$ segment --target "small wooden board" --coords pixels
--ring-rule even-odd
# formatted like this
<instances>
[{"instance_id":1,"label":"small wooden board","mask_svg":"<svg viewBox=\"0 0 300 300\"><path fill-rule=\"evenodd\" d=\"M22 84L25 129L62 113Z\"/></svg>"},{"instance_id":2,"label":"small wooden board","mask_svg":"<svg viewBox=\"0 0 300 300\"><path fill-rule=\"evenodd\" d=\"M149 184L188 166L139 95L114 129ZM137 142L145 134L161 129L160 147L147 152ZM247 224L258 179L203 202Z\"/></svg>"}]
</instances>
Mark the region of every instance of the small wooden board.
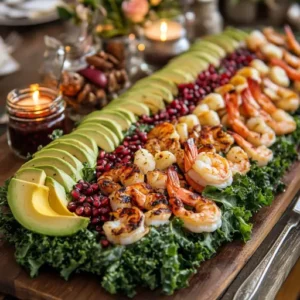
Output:
<instances>
[{"instance_id":1,"label":"small wooden board","mask_svg":"<svg viewBox=\"0 0 300 300\"><path fill-rule=\"evenodd\" d=\"M271 230L293 199L300 187L300 162L296 162L285 177L284 180L288 185L285 193L278 195L271 206L261 209L254 217L254 225L252 239L245 244L239 241L235 241L223 246L215 257L203 263L199 269L199 272L191 278L189 287L176 292L172 297L161 296L158 291L153 291L143 290L134 298L146 300L159 299L211 300L219 298L262 242L267 235ZM31 279L27 274L14 260L14 250L12 246L0 243L0 293L9 294L21 299L61 299L65 300L84 299L106 300L117 299L125 299L125 297L110 295L101 288L99 281L96 276L88 275L75 275L67 282L60 278L58 274L52 270L42 270L39 278ZM2 172L0 179L0 184L14 172L19 167L20 163L9 151L6 145L6 139L2 137L0 140L0 163Z\"/></svg>"}]
</instances>

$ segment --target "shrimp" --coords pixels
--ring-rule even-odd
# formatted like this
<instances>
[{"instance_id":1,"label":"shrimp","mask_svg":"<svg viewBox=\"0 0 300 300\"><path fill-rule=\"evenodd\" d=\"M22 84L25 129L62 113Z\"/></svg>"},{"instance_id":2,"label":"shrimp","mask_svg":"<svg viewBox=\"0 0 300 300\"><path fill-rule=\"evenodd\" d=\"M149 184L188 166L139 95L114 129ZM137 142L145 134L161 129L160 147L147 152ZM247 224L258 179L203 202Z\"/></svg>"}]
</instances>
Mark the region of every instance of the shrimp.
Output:
<instances>
[{"instance_id":1,"label":"shrimp","mask_svg":"<svg viewBox=\"0 0 300 300\"><path fill-rule=\"evenodd\" d=\"M174 125L169 123L165 122L154 127L148 134L148 138L145 147L150 153L154 155L159 152L166 150L174 154L176 158L176 162L181 169L183 168L183 161L184 153L181 148L180 141L180 137L176 130Z\"/></svg>"},{"instance_id":2,"label":"shrimp","mask_svg":"<svg viewBox=\"0 0 300 300\"><path fill-rule=\"evenodd\" d=\"M184 189L180 187L179 182L178 176L175 170L170 167L168 171L168 176L167 187L170 200L169 200L173 214L178 217L183 221L185 228L192 232L198 233L205 232L212 232L216 230L221 227L222 223L222 215L221 211L215 202L214 202L188 190ZM194 208L195 212L185 209L184 203Z\"/></svg>"},{"instance_id":3,"label":"shrimp","mask_svg":"<svg viewBox=\"0 0 300 300\"><path fill-rule=\"evenodd\" d=\"M144 149L139 149L141 150L136 151L134 157L134 164L138 166L138 168L144 173L142 174L147 174L147 172L152 171L155 169L155 160L153 156L148 150Z\"/></svg>"},{"instance_id":4,"label":"shrimp","mask_svg":"<svg viewBox=\"0 0 300 300\"><path fill-rule=\"evenodd\" d=\"M275 83L279 85L284 87L288 87L290 85L290 81L284 69L281 68L277 66L273 66L270 68L269 75L270 79Z\"/></svg>"},{"instance_id":5,"label":"shrimp","mask_svg":"<svg viewBox=\"0 0 300 300\"><path fill-rule=\"evenodd\" d=\"M145 227L145 216L139 208L135 207L124 207L126 208L121 208L111 214L114 216L115 220L105 222L103 226L104 233L109 241L114 244L128 245L136 242L146 235L149 231L149 227Z\"/></svg>"},{"instance_id":6,"label":"shrimp","mask_svg":"<svg viewBox=\"0 0 300 300\"><path fill-rule=\"evenodd\" d=\"M266 76L269 72L269 68L263 61L258 59L255 59L251 61L250 65L251 67L256 69L260 74L262 76Z\"/></svg>"},{"instance_id":7,"label":"shrimp","mask_svg":"<svg viewBox=\"0 0 300 300\"><path fill-rule=\"evenodd\" d=\"M224 188L232 184L232 173L230 169L228 161L223 157L216 153L212 152L201 152L198 154L197 148L195 144L193 139L189 139L185 144L184 159L185 173L185 177L188 183L198 192L202 192L205 186L210 185L221 188Z\"/></svg>"},{"instance_id":8,"label":"shrimp","mask_svg":"<svg viewBox=\"0 0 300 300\"><path fill-rule=\"evenodd\" d=\"M244 175L245 174L250 170L250 164L247 153L240 147L239 146L235 146L230 149L230 151L226 154L226 158L228 161L233 174L233 175L237 173Z\"/></svg>"},{"instance_id":9,"label":"shrimp","mask_svg":"<svg viewBox=\"0 0 300 300\"><path fill-rule=\"evenodd\" d=\"M227 97L226 98L226 104L228 112L229 119L228 120L230 125L234 131L238 133L252 144L256 146L264 145L266 146L270 146L274 141L274 133L269 131L263 133L259 133L249 130L245 124L240 120L239 116L240 116L237 105L236 94L231 94L231 95ZM233 97L232 101L230 101L230 96Z\"/></svg>"},{"instance_id":10,"label":"shrimp","mask_svg":"<svg viewBox=\"0 0 300 300\"><path fill-rule=\"evenodd\" d=\"M249 49L253 51L257 51L261 46L268 42L266 38L263 34L263 33L258 30L255 30L250 33L251 34L247 37L246 42L246 43Z\"/></svg>"},{"instance_id":11,"label":"shrimp","mask_svg":"<svg viewBox=\"0 0 300 300\"><path fill-rule=\"evenodd\" d=\"M158 170L154 170L149 172L148 172L146 176L147 178L147 183L154 189L161 192L165 190L166 189L167 177L166 173L162 171Z\"/></svg>"},{"instance_id":12,"label":"shrimp","mask_svg":"<svg viewBox=\"0 0 300 300\"><path fill-rule=\"evenodd\" d=\"M110 202L111 208L115 211L120 208L129 207L131 207L133 203L138 205L141 206L144 201L144 196L148 194L152 191L152 189L150 185L145 183L137 183L127 186L128 187L123 187L115 191L109 195Z\"/></svg>"},{"instance_id":13,"label":"shrimp","mask_svg":"<svg viewBox=\"0 0 300 300\"><path fill-rule=\"evenodd\" d=\"M291 26L286 25L284 28L286 33L286 38L288 47L297 55L300 56L300 45L297 41L290 27Z\"/></svg>"},{"instance_id":14,"label":"shrimp","mask_svg":"<svg viewBox=\"0 0 300 300\"><path fill-rule=\"evenodd\" d=\"M199 138L196 142L198 147L202 148L203 147L210 145L212 145L214 149L218 152L222 152L226 153L234 142L234 140L231 135L228 134L223 130L221 125L210 127L212 126L204 126L201 131L200 134Z\"/></svg>"},{"instance_id":15,"label":"shrimp","mask_svg":"<svg viewBox=\"0 0 300 300\"><path fill-rule=\"evenodd\" d=\"M147 196L143 208L147 210L145 214L145 222L147 226L160 226L169 223L169 220L172 214L167 199L163 194L157 193L152 193L148 195Z\"/></svg>"},{"instance_id":16,"label":"shrimp","mask_svg":"<svg viewBox=\"0 0 300 300\"><path fill-rule=\"evenodd\" d=\"M291 90L290 89L279 86L268 79L264 79L264 84L266 88L264 93L268 93L268 96L274 101L276 106L286 111L290 111L293 112L297 110L299 108L300 102L298 94Z\"/></svg>"},{"instance_id":17,"label":"shrimp","mask_svg":"<svg viewBox=\"0 0 300 300\"><path fill-rule=\"evenodd\" d=\"M252 79L257 81L260 82L261 80L259 71L255 68L251 67L245 67L241 69L237 72L237 76L238 75L242 76L246 78L252 78ZM248 86L247 81L245 83L246 86Z\"/></svg>"},{"instance_id":18,"label":"shrimp","mask_svg":"<svg viewBox=\"0 0 300 300\"><path fill-rule=\"evenodd\" d=\"M282 60L277 58L271 58L270 61L271 64L275 66L278 66L285 70L285 71L290 79L295 81L299 81L300 79L300 71L295 69L291 67L286 63Z\"/></svg>"},{"instance_id":19,"label":"shrimp","mask_svg":"<svg viewBox=\"0 0 300 300\"><path fill-rule=\"evenodd\" d=\"M300 67L300 59L296 56L285 50L284 49L283 57L284 61L289 65L294 68L296 68L296 69Z\"/></svg>"},{"instance_id":20,"label":"shrimp","mask_svg":"<svg viewBox=\"0 0 300 300\"><path fill-rule=\"evenodd\" d=\"M270 43L272 43L278 46L285 46L286 44L286 40L284 35L278 33L271 27L267 27L263 29L263 33L264 35Z\"/></svg>"},{"instance_id":21,"label":"shrimp","mask_svg":"<svg viewBox=\"0 0 300 300\"><path fill-rule=\"evenodd\" d=\"M144 175L135 164L131 164L129 165L115 167L108 171L102 174L97 181L99 185L101 192L107 195L109 195L115 191L120 189L121 187L120 183L125 186L127 186L131 184L144 182Z\"/></svg>"},{"instance_id":22,"label":"shrimp","mask_svg":"<svg viewBox=\"0 0 300 300\"><path fill-rule=\"evenodd\" d=\"M252 80L248 80L249 88L253 96L262 109L261 114L264 118L267 124L274 130L277 135L282 135L290 133L296 130L297 125L294 119L287 113L284 110L276 108L276 107L268 97L262 93L258 83Z\"/></svg>"},{"instance_id":23,"label":"shrimp","mask_svg":"<svg viewBox=\"0 0 300 300\"><path fill-rule=\"evenodd\" d=\"M236 133L232 132L230 132L234 138L237 144L247 153L248 157L257 162L258 166L264 166L268 164L273 158L273 152L265 146L264 145L257 147L255 147L244 139L243 137Z\"/></svg>"}]
</instances>

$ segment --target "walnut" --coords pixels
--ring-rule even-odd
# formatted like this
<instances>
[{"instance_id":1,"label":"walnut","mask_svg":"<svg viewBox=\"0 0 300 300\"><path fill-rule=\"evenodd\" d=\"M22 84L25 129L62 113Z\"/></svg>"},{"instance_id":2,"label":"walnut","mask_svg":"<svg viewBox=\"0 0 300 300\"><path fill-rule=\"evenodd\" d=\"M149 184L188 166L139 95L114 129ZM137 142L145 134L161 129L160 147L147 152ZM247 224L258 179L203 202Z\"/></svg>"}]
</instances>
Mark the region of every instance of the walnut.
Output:
<instances>
[{"instance_id":1,"label":"walnut","mask_svg":"<svg viewBox=\"0 0 300 300\"><path fill-rule=\"evenodd\" d=\"M103 71L107 71L112 69L113 68L113 64L112 63L108 61L103 58L96 55L94 55L92 56L86 57L86 60L89 65L94 66L94 67Z\"/></svg>"},{"instance_id":2,"label":"walnut","mask_svg":"<svg viewBox=\"0 0 300 300\"><path fill-rule=\"evenodd\" d=\"M117 91L120 88L116 79L115 72L112 72L108 74L108 91L112 93L113 92Z\"/></svg>"},{"instance_id":3,"label":"walnut","mask_svg":"<svg viewBox=\"0 0 300 300\"><path fill-rule=\"evenodd\" d=\"M72 97L76 96L82 88L85 82L83 77L79 74L74 72L70 72L64 71L62 74L61 91L66 95Z\"/></svg>"},{"instance_id":4,"label":"walnut","mask_svg":"<svg viewBox=\"0 0 300 300\"><path fill-rule=\"evenodd\" d=\"M88 97L90 92L92 92L92 88L90 84L85 84L84 88L82 90L77 96L77 101L80 103L85 102Z\"/></svg>"},{"instance_id":5,"label":"walnut","mask_svg":"<svg viewBox=\"0 0 300 300\"><path fill-rule=\"evenodd\" d=\"M127 73L125 69L121 69L123 70L119 70L115 72L117 82L122 85L126 83L128 81L128 77Z\"/></svg>"}]
</instances>

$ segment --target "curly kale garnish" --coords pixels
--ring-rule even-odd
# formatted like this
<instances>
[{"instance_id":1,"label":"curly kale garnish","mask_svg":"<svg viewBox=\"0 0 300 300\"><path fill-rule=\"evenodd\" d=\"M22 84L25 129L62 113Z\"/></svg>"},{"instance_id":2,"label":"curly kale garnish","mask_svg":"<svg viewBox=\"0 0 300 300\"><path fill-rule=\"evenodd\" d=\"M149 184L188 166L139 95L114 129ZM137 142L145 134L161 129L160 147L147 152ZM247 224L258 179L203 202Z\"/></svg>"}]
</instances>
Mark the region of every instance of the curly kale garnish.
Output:
<instances>
[{"instance_id":1,"label":"curly kale garnish","mask_svg":"<svg viewBox=\"0 0 300 300\"><path fill-rule=\"evenodd\" d=\"M59 129L54 129L52 133L48 135L51 140L55 140L61 137L61 135L62 137L64 133L63 130Z\"/></svg>"}]
</instances>

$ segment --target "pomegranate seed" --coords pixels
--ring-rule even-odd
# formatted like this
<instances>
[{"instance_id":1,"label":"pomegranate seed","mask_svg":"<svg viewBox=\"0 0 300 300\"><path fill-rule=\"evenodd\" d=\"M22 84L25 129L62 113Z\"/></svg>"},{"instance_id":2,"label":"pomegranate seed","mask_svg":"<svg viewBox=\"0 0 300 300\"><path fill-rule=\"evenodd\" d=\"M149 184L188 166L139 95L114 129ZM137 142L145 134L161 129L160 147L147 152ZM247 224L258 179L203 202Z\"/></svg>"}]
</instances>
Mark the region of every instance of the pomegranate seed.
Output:
<instances>
[{"instance_id":1,"label":"pomegranate seed","mask_svg":"<svg viewBox=\"0 0 300 300\"><path fill-rule=\"evenodd\" d=\"M91 187L89 187L83 192L87 195L91 195L93 192L93 188Z\"/></svg>"},{"instance_id":2,"label":"pomegranate seed","mask_svg":"<svg viewBox=\"0 0 300 300\"><path fill-rule=\"evenodd\" d=\"M109 241L105 239L106 240L101 240L100 242L103 247L108 247L110 243Z\"/></svg>"},{"instance_id":3,"label":"pomegranate seed","mask_svg":"<svg viewBox=\"0 0 300 300\"><path fill-rule=\"evenodd\" d=\"M108 163L107 164L104 169L105 171L109 171L111 168L113 164L110 162Z\"/></svg>"},{"instance_id":4,"label":"pomegranate seed","mask_svg":"<svg viewBox=\"0 0 300 300\"><path fill-rule=\"evenodd\" d=\"M98 225L95 227L96 231L101 232L102 232L103 229L101 225Z\"/></svg>"},{"instance_id":5,"label":"pomegranate seed","mask_svg":"<svg viewBox=\"0 0 300 300\"><path fill-rule=\"evenodd\" d=\"M86 199L88 203L92 204L94 200L93 197L89 196L90 197L86 197L88 198Z\"/></svg>"},{"instance_id":6,"label":"pomegranate seed","mask_svg":"<svg viewBox=\"0 0 300 300\"><path fill-rule=\"evenodd\" d=\"M100 222L100 219L97 217L95 217L91 219L91 224L95 225Z\"/></svg>"},{"instance_id":7,"label":"pomegranate seed","mask_svg":"<svg viewBox=\"0 0 300 300\"><path fill-rule=\"evenodd\" d=\"M100 207L101 203L100 204L100 200L96 199L98 200L94 200L93 202L93 206L97 208Z\"/></svg>"},{"instance_id":8,"label":"pomegranate seed","mask_svg":"<svg viewBox=\"0 0 300 300\"><path fill-rule=\"evenodd\" d=\"M80 198L80 194L78 190L72 190L71 195L73 199L78 200Z\"/></svg>"},{"instance_id":9,"label":"pomegranate seed","mask_svg":"<svg viewBox=\"0 0 300 300\"><path fill-rule=\"evenodd\" d=\"M91 207L91 204L87 202L84 202L83 205L83 207Z\"/></svg>"},{"instance_id":10,"label":"pomegranate seed","mask_svg":"<svg viewBox=\"0 0 300 300\"><path fill-rule=\"evenodd\" d=\"M84 211L84 207L83 206L79 206L78 208L77 206L75 213L79 216L81 216L82 215Z\"/></svg>"},{"instance_id":11,"label":"pomegranate seed","mask_svg":"<svg viewBox=\"0 0 300 300\"><path fill-rule=\"evenodd\" d=\"M121 145L122 146L118 146L115 150L116 153L122 153L124 151L125 147Z\"/></svg>"},{"instance_id":12,"label":"pomegranate seed","mask_svg":"<svg viewBox=\"0 0 300 300\"><path fill-rule=\"evenodd\" d=\"M100 220L103 222L109 221L109 216L103 215L101 217L100 215Z\"/></svg>"},{"instance_id":13,"label":"pomegranate seed","mask_svg":"<svg viewBox=\"0 0 300 300\"><path fill-rule=\"evenodd\" d=\"M85 216L89 216L87 217L91 216L92 212L91 208L89 207L84 207L84 212Z\"/></svg>"},{"instance_id":14,"label":"pomegranate seed","mask_svg":"<svg viewBox=\"0 0 300 300\"><path fill-rule=\"evenodd\" d=\"M123 144L123 146L127 147L129 144L129 142L128 141L124 141ZM130 142L130 139L129 140Z\"/></svg>"},{"instance_id":15,"label":"pomegranate seed","mask_svg":"<svg viewBox=\"0 0 300 300\"><path fill-rule=\"evenodd\" d=\"M86 196L85 195L81 195L78 201L81 203L85 202L86 198Z\"/></svg>"},{"instance_id":16,"label":"pomegranate seed","mask_svg":"<svg viewBox=\"0 0 300 300\"><path fill-rule=\"evenodd\" d=\"M77 207L76 203L74 202L69 202L67 208L68 208L70 212L75 212L75 211Z\"/></svg>"},{"instance_id":17,"label":"pomegranate seed","mask_svg":"<svg viewBox=\"0 0 300 300\"><path fill-rule=\"evenodd\" d=\"M97 208L93 208L92 211L92 215L95 217L99 216L99 212Z\"/></svg>"},{"instance_id":18,"label":"pomegranate seed","mask_svg":"<svg viewBox=\"0 0 300 300\"><path fill-rule=\"evenodd\" d=\"M99 154L100 159L101 158L104 158L106 153L105 152L104 150L101 150Z\"/></svg>"},{"instance_id":19,"label":"pomegranate seed","mask_svg":"<svg viewBox=\"0 0 300 300\"><path fill-rule=\"evenodd\" d=\"M75 186L76 189L81 190L83 189L83 184L81 183L77 183Z\"/></svg>"}]
</instances>

